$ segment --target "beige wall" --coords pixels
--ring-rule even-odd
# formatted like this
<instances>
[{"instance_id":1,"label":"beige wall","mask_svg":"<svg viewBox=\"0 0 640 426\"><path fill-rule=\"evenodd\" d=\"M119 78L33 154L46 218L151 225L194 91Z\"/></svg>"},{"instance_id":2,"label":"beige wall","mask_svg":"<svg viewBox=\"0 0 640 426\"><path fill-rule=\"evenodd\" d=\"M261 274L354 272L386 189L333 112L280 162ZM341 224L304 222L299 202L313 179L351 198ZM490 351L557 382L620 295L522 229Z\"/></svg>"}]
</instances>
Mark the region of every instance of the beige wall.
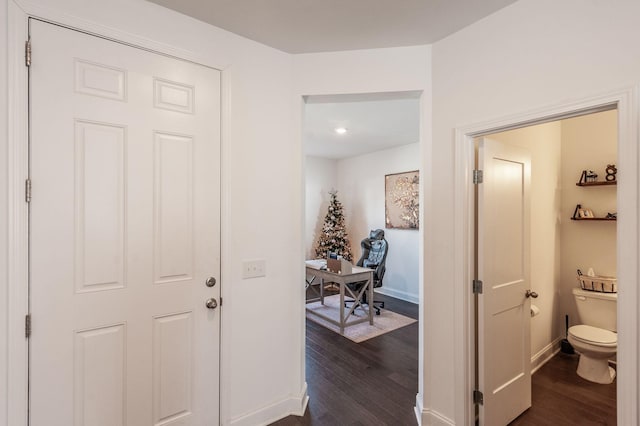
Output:
<instances>
[{"instance_id":1,"label":"beige wall","mask_svg":"<svg viewBox=\"0 0 640 426\"><path fill-rule=\"evenodd\" d=\"M559 335L558 321L560 308L558 298L561 267L561 230L561 123L558 121L491 135L488 138L501 142L526 148L531 154L531 289L539 294L538 298L531 302L540 308L540 314L531 319L531 352L534 362L538 360L538 356L543 356Z\"/></svg>"},{"instance_id":2,"label":"beige wall","mask_svg":"<svg viewBox=\"0 0 640 426\"><path fill-rule=\"evenodd\" d=\"M560 289L563 310L570 315L570 325L578 323L571 289L577 286L576 269L579 268L586 274L589 267L593 268L597 275L616 276L616 222L599 222L573 221L569 219L573 214L576 204L580 204L585 208L590 208L597 217L605 216L608 212L616 212L616 186L579 187L574 184L579 181L582 170L587 169L595 171L599 175L597 180L604 180L606 164L616 164L617 154L617 110L564 120L562 124L562 252L562 263Z\"/></svg>"}]
</instances>

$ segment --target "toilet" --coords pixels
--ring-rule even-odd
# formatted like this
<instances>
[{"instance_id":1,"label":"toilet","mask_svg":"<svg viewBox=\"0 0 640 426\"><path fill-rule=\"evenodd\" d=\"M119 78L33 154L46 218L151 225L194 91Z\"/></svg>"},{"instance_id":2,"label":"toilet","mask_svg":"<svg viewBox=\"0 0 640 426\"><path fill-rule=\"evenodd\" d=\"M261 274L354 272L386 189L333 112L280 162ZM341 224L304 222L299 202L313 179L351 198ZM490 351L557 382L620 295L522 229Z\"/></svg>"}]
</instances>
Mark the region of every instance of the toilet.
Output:
<instances>
[{"instance_id":1,"label":"toilet","mask_svg":"<svg viewBox=\"0 0 640 426\"><path fill-rule=\"evenodd\" d=\"M590 291L574 288L573 293L576 302L580 325L571 326L568 331L568 340L574 348L580 355L577 373L580 377L596 383L609 384L615 379L616 373L614 369L608 365L608 360L614 357L617 351L616 315L617 301L617 293L605 293Z\"/></svg>"}]
</instances>

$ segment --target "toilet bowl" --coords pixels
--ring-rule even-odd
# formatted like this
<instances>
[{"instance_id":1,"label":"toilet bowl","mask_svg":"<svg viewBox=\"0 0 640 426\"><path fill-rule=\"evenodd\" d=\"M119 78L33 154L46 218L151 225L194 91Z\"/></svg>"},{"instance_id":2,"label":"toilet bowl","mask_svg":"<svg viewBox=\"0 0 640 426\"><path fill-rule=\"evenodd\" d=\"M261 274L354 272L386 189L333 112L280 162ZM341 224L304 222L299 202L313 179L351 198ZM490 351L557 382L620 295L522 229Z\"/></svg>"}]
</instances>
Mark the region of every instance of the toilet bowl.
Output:
<instances>
[{"instance_id":1,"label":"toilet bowl","mask_svg":"<svg viewBox=\"0 0 640 426\"><path fill-rule=\"evenodd\" d=\"M579 363L577 373L580 377L593 382L604 384L608 384L612 383L616 376L616 371L608 365L608 360L617 354L617 333L608 330L583 324L570 327L568 333L568 340L576 351L580 353Z\"/></svg>"},{"instance_id":2,"label":"toilet bowl","mask_svg":"<svg viewBox=\"0 0 640 426\"><path fill-rule=\"evenodd\" d=\"M574 288L572 292L574 296L580 325L575 325L568 330L568 341L580 355L579 364L577 374L587 380L598 383L607 384L612 383L616 374L615 370L608 365L608 360L614 357L617 351L616 317L617 293L604 293Z\"/></svg>"}]
</instances>

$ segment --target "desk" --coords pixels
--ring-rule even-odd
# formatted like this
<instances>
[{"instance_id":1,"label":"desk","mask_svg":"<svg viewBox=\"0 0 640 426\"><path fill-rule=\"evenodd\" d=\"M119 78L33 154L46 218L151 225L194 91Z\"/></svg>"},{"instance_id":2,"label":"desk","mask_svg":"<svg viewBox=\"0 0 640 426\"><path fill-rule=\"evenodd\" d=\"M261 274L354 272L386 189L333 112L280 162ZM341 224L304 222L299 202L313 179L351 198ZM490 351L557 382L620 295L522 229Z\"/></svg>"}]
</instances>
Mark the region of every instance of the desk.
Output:
<instances>
[{"instance_id":1,"label":"desk","mask_svg":"<svg viewBox=\"0 0 640 426\"><path fill-rule=\"evenodd\" d=\"M350 274L339 274L311 267L306 265L306 274L314 277L310 280L306 280L308 287L315 277L320 279L320 294L318 298L307 300L309 302L318 300L324 305L324 281L334 282L339 285L340 297L340 321L335 321L334 319L310 310L307 311L339 327L342 335L346 327L360 323L368 320L371 325L373 325L373 309L370 309L368 305L364 305L359 302L365 291L369 293L367 296L368 300L373 300L373 270L366 268L354 266ZM368 314L368 317L360 318L349 321L349 318L358 306ZM351 290L346 284L352 283L362 281L367 281L365 285L357 293ZM345 313L344 302L346 292L355 301L347 312Z\"/></svg>"}]
</instances>

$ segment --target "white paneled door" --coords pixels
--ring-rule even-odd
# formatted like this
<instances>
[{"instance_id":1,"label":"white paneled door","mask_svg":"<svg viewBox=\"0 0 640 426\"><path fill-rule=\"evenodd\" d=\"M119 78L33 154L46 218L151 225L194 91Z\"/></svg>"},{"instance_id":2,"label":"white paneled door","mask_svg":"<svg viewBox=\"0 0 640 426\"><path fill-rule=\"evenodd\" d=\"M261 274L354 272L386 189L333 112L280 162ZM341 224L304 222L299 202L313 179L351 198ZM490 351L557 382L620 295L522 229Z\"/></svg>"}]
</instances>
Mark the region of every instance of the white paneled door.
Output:
<instances>
[{"instance_id":1,"label":"white paneled door","mask_svg":"<svg viewBox=\"0 0 640 426\"><path fill-rule=\"evenodd\" d=\"M483 183L478 186L478 276L483 282L483 293L478 296L478 354L479 386L484 396L484 404L480 406L480 424L484 426L504 426L531 406L530 302L529 294L530 284L530 176L531 164L530 155L522 148L506 145L484 138L480 143L478 159L479 167L483 172Z\"/></svg>"},{"instance_id":2,"label":"white paneled door","mask_svg":"<svg viewBox=\"0 0 640 426\"><path fill-rule=\"evenodd\" d=\"M219 348L220 310L212 307L219 298L220 284L209 286L220 274L220 73L214 70L32 19L30 26L33 56L30 71L30 100L32 200L30 204L30 310L32 318L30 345L30 422L32 426L213 425L219 424Z\"/></svg>"}]
</instances>

